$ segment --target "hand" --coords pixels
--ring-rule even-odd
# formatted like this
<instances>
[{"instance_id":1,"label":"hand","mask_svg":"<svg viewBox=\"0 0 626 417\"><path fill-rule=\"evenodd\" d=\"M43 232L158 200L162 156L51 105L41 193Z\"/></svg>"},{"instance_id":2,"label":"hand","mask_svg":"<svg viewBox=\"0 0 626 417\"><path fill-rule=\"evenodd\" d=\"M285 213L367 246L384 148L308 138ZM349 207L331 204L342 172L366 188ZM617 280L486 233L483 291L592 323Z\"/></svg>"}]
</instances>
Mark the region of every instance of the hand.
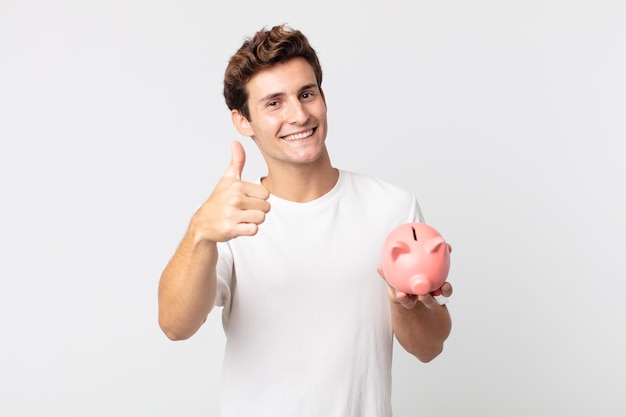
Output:
<instances>
[{"instance_id":1,"label":"hand","mask_svg":"<svg viewBox=\"0 0 626 417\"><path fill-rule=\"evenodd\" d=\"M426 308L433 309L441 305L432 293L431 294L421 295L408 294L402 291L398 291L387 282L385 278L381 266L378 266L377 270L379 274L387 283L388 287L388 297L392 303L403 305L402 306L407 309L413 309L420 301ZM433 292L440 295L446 299L452 295L453 291L452 285L447 281L437 290Z\"/></svg>"},{"instance_id":2,"label":"hand","mask_svg":"<svg viewBox=\"0 0 626 417\"><path fill-rule=\"evenodd\" d=\"M267 200L270 194L262 185L241 181L241 176L245 162L245 152L240 142L234 140L231 146L232 157L228 168L216 186L210 197L196 212L192 221L192 226L197 234L198 238L216 242L229 240L239 236L251 236L256 234L258 230L258 225L262 223L271 206Z\"/></svg>"}]
</instances>

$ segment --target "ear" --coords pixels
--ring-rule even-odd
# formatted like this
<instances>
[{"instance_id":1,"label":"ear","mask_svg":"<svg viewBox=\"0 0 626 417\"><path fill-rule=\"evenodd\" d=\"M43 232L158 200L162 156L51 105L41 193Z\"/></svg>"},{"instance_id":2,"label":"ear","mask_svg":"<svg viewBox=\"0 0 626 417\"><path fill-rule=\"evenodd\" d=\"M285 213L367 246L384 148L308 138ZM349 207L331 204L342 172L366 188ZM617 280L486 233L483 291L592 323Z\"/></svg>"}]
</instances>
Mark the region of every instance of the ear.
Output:
<instances>
[{"instance_id":1,"label":"ear","mask_svg":"<svg viewBox=\"0 0 626 417\"><path fill-rule=\"evenodd\" d=\"M254 133L249 121L239 110L233 109L231 112L231 119L233 124L239 133L243 136L250 137L254 136Z\"/></svg>"},{"instance_id":2,"label":"ear","mask_svg":"<svg viewBox=\"0 0 626 417\"><path fill-rule=\"evenodd\" d=\"M391 259L395 262L402 255L408 253L410 253L410 249L409 247L405 242L401 241L395 241L391 246Z\"/></svg>"},{"instance_id":3,"label":"ear","mask_svg":"<svg viewBox=\"0 0 626 417\"><path fill-rule=\"evenodd\" d=\"M443 246L445 245L445 240L441 237L437 236L432 238L427 241L426 246L426 251L431 253L436 252Z\"/></svg>"}]
</instances>

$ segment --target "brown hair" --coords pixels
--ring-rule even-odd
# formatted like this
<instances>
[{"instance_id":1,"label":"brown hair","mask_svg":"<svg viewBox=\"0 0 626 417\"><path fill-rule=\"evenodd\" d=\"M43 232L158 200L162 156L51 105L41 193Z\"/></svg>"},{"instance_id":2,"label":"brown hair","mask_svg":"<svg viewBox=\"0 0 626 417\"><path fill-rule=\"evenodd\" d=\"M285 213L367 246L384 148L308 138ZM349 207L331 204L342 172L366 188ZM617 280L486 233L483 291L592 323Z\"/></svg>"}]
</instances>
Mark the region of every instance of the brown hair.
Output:
<instances>
[{"instance_id":1,"label":"brown hair","mask_svg":"<svg viewBox=\"0 0 626 417\"><path fill-rule=\"evenodd\" d=\"M223 92L227 106L230 110L237 109L249 120L248 93L246 86L247 82L257 73L274 65L285 62L293 58L302 57L313 67L318 86L321 91L322 77L322 69L316 52L310 45L308 40L302 33L283 24L269 29L263 29L259 31L251 38L247 38L239 49L231 58L225 71Z\"/></svg>"}]
</instances>

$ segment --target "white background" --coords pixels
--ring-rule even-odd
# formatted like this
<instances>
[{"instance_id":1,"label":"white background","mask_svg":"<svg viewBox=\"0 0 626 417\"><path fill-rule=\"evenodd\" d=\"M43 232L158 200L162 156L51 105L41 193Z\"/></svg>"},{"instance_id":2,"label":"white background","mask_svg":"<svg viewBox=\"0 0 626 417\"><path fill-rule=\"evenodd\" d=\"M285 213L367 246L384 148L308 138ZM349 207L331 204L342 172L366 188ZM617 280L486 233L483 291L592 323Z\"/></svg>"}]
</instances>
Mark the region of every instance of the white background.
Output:
<instances>
[{"instance_id":1,"label":"white background","mask_svg":"<svg viewBox=\"0 0 626 417\"><path fill-rule=\"evenodd\" d=\"M430 364L421 364L397 348L393 367L395 416L626 416L626 318L625 289L626 193L623 143L626 133L626 2L617 0L437 1L227 1L22 1L0 0L0 416L217 416L223 335L218 312L189 341L171 342L158 330L156 293L159 276L183 234L194 208L207 197L229 162L229 141L241 139L249 155L243 178L253 180L265 171L254 144L236 134L221 94L223 72L228 58L248 35L263 27L286 22L304 32L318 51L324 70L330 127L328 143L334 165L378 176L416 192L426 217L454 246L450 277L456 291L449 305L454 327L443 354Z\"/></svg>"}]
</instances>

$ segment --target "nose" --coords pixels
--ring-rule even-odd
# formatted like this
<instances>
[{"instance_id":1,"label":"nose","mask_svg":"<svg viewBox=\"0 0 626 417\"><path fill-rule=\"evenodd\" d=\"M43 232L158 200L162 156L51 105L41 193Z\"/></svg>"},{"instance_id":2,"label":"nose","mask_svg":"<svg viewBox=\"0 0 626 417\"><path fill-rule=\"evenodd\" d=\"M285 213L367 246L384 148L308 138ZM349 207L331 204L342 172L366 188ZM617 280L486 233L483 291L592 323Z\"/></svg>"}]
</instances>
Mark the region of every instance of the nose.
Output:
<instances>
[{"instance_id":1,"label":"nose","mask_svg":"<svg viewBox=\"0 0 626 417\"><path fill-rule=\"evenodd\" d=\"M301 101L297 99L292 99L287 108L287 119L288 123L292 124L296 124L300 125L306 123L309 119L310 116L305 106Z\"/></svg>"}]
</instances>

